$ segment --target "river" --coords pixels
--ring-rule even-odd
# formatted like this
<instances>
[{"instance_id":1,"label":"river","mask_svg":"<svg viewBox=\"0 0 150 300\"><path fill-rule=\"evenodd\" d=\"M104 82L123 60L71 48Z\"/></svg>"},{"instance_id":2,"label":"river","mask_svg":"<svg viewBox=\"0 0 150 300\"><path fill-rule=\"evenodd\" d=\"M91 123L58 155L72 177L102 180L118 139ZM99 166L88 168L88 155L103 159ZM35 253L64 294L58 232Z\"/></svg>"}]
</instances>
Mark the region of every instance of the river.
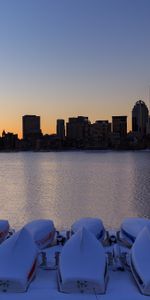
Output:
<instances>
[{"instance_id":1,"label":"river","mask_svg":"<svg viewBox=\"0 0 150 300\"><path fill-rule=\"evenodd\" d=\"M72 151L68 152L36 152L0 153L0 219L8 219L11 226L17 229L21 227L30 220L42 218L49 218L53 220L57 228L69 228L72 223L78 218L88 216L101 218L105 226L110 228L114 228L118 227L124 218L133 216L150 217L150 151Z\"/></svg>"}]
</instances>

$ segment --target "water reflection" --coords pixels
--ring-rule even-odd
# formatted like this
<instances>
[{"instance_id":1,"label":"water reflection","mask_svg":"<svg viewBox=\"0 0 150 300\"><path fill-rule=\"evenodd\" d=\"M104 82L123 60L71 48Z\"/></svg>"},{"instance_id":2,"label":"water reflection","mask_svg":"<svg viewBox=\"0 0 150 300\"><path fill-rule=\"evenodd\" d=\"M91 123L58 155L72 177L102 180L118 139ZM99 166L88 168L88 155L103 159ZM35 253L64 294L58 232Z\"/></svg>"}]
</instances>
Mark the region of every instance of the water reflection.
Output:
<instances>
[{"instance_id":1,"label":"water reflection","mask_svg":"<svg viewBox=\"0 0 150 300\"><path fill-rule=\"evenodd\" d=\"M145 216L150 217L150 170L149 166L150 152L113 152L109 151L103 152L90 152L71 152L49 153L0 153L0 160L1 167L0 172L1 191L0 204L3 209L1 212L1 218L9 219L11 224L16 227L20 227L32 219L41 218L52 218L58 228L69 227L74 220L84 216L96 216L103 219L105 226L110 227L118 227L124 217L131 216Z\"/></svg>"},{"instance_id":2,"label":"water reflection","mask_svg":"<svg viewBox=\"0 0 150 300\"><path fill-rule=\"evenodd\" d=\"M150 179L149 156L150 155L148 152L144 152L142 156L137 151L136 156L133 156L132 163L134 178L134 180L132 180L133 188L133 198L132 196L133 201L133 205L137 215L140 217L144 216L145 217L150 217Z\"/></svg>"}]
</instances>

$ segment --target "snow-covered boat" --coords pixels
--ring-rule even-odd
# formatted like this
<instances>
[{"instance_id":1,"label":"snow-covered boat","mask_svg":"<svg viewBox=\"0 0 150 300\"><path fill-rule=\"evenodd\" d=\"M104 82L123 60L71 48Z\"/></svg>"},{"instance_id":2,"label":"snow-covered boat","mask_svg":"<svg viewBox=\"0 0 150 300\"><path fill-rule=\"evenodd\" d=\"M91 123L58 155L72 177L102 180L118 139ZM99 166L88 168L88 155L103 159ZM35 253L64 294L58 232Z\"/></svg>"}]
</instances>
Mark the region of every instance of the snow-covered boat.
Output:
<instances>
[{"instance_id":1,"label":"snow-covered boat","mask_svg":"<svg viewBox=\"0 0 150 300\"><path fill-rule=\"evenodd\" d=\"M0 220L0 244L6 239L14 233L14 232L10 227L9 222L6 220Z\"/></svg>"},{"instance_id":2,"label":"snow-covered boat","mask_svg":"<svg viewBox=\"0 0 150 300\"><path fill-rule=\"evenodd\" d=\"M34 277L35 275L37 263L37 255L38 253L37 248L31 236L27 230L24 227L23 229L14 234L12 237L3 242L0 248L0 292L24 292ZM1 295L0 298L1 300Z\"/></svg>"},{"instance_id":3,"label":"snow-covered boat","mask_svg":"<svg viewBox=\"0 0 150 300\"><path fill-rule=\"evenodd\" d=\"M94 293L92 292L103 294L105 291L108 278L107 263L104 249L100 242L99 242L92 233L83 227L75 233L64 246L60 255L60 258L58 272L59 285L60 291L68 293L80 293L78 292L87 293Z\"/></svg>"},{"instance_id":4,"label":"snow-covered boat","mask_svg":"<svg viewBox=\"0 0 150 300\"><path fill-rule=\"evenodd\" d=\"M108 237L109 243L102 243L103 241L97 240L96 236L86 228L82 227L67 239L61 243L57 241L57 235L50 246L42 250L38 249L38 260L37 257L37 248L29 231L25 228L7 240L2 243L2 249L0 253L0 300L68 300L91 300L95 299L108 300L147 300L150 295L150 226L146 225L139 233L130 249L124 244L117 239L117 232L108 231ZM59 238L65 236L64 231L59 233ZM7 284L12 283L12 289L7 289ZM17 285L13 284L17 277ZM19 289L23 293L18 293ZM66 229L66 237L68 231ZM26 279L30 277L29 281Z\"/></svg>"},{"instance_id":5,"label":"snow-covered boat","mask_svg":"<svg viewBox=\"0 0 150 300\"><path fill-rule=\"evenodd\" d=\"M124 243L130 247L132 246L135 241L136 238L140 232L146 225L150 224L150 220L145 218L140 218L134 217L136 218L125 218L122 223L120 229L120 231L118 235L118 239Z\"/></svg>"},{"instance_id":6,"label":"snow-covered boat","mask_svg":"<svg viewBox=\"0 0 150 300\"><path fill-rule=\"evenodd\" d=\"M85 228L95 235L96 238L100 240L102 240L104 238L105 232L104 226L102 220L98 218L94 218L86 217L87 218L82 218L74 222L71 227L71 233L73 234L77 232L79 230L84 227Z\"/></svg>"},{"instance_id":7,"label":"snow-covered boat","mask_svg":"<svg viewBox=\"0 0 150 300\"><path fill-rule=\"evenodd\" d=\"M131 251L131 270L139 287L139 288L143 294L150 296L150 223L149 225L144 227L140 232L137 237Z\"/></svg>"},{"instance_id":8,"label":"snow-covered boat","mask_svg":"<svg viewBox=\"0 0 150 300\"><path fill-rule=\"evenodd\" d=\"M34 241L39 249L43 249L46 247L50 246L54 239L55 235L55 229L54 224L52 220L42 219L38 219L40 220L34 220L25 225L24 228L26 228L30 233Z\"/></svg>"}]
</instances>

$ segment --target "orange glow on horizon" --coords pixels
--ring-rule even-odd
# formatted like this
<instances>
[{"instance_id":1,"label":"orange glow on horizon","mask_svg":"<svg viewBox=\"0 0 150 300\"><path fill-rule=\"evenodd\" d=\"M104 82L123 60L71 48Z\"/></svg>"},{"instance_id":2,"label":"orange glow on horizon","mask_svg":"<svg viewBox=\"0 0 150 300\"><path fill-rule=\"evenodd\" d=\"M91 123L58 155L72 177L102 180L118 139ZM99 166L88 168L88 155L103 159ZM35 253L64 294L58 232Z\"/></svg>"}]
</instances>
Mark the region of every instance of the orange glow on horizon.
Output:
<instances>
[{"instance_id":1,"label":"orange glow on horizon","mask_svg":"<svg viewBox=\"0 0 150 300\"><path fill-rule=\"evenodd\" d=\"M0 129L0 137L2 134L3 130L5 130L5 132L13 132L14 134L18 134L18 136L21 140L22 136L22 117L20 122L20 119L19 119L14 122L14 120L9 120L9 122L4 122L3 120L3 123L5 123L5 126L1 126ZM56 122L57 118L52 120L51 118L51 123L49 127L48 125L46 124L50 122L46 122L42 116L41 119L41 129L43 134L55 134L56 132ZM91 120L89 116L89 120L93 123L97 120L109 120L110 123L111 121L111 119L110 118L106 118L106 116L102 117L96 118L93 120ZM127 120L128 128L128 133L131 129L131 117L129 118L128 116ZM73 117L77 117L77 115L71 115L70 117L75 116ZM66 122L67 122L69 117L66 120L64 117L65 121ZM118 115L120 114L116 114L114 115ZM64 118L62 117L61 117L62 119Z\"/></svg>"}]
</instances>

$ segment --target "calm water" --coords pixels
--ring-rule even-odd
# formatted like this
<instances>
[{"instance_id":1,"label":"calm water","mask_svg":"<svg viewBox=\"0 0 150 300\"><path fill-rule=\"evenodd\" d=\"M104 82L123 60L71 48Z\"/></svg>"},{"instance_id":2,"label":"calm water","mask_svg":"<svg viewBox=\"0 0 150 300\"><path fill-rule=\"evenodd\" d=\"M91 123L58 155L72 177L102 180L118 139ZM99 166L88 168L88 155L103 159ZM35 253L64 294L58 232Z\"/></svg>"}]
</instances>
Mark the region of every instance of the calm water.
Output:
<instances>
[{"instance_id":1,"label":"calm water","mask_svg":"<svg viewBox=\"0 0 150 300\"><path fill-rule=\"evenodd\" d=\"M22 226L30 220L38 218L49 218L54 220L55 224L58 228L62 228L69 227L75 219L85 216L96 216L102 218L106 227L118 227L124 217L131 216L143 216L150 217L150 152L121 152L104 151L91 152L86 152L69 152L47 153L0 153L0 205L1 209L0 218L4 218L8 219L13 227L18 228Z\"/></svg>"}]
</instances>

